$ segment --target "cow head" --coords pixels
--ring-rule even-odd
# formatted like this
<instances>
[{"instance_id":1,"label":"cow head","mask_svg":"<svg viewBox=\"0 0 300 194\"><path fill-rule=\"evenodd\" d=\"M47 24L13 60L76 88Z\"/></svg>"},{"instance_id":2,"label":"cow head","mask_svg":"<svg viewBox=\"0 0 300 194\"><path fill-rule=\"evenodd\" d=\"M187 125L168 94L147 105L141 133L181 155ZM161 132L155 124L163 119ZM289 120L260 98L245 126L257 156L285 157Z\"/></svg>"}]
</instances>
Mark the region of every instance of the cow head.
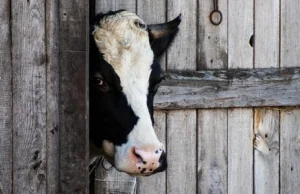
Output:
<instances>
[{"instance_id":1,"label":"cow head","mask_svg":"<svg viewBox=\"0 0 300 194\"><path fill-rule=\"evenodd\" d=\"M120 171L133 175L148 175L165 170L167 166L165 148L155 134L153 126L153 98L163 77L160 65L155 58L162 54L167 48L177 31L178 26L181 20L180 16L168 23L152 25L146 25L144 21L135 14L124 10L97 15L91 25L90 52L90 130L91 152L100 151L113 166Z\"/></svg>"}]
</instances>

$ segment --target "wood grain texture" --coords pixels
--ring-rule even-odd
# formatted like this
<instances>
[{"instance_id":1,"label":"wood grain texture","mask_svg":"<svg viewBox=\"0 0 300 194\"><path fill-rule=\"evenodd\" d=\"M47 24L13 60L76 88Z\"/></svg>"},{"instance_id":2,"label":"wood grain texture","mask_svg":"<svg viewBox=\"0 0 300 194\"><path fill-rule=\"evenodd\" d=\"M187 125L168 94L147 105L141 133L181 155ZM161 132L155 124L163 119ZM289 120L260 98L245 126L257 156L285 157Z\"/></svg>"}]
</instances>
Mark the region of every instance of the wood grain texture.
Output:
<instances>
[{"instance_id":1,"label":"wood grain texture","mask_svg":"<svg viewBox=\"0 0 300 194\"><path fill-rule=\"evenodd\" d=\"M132 12L136 12L136 0L95 0L95 7L96 13L105 13L109 11L115 11L120 9L124 9Z\"/></svg>"},{"instance_id":2,"label":"wood grain texture","mask_svg":"<svg viewBox=\"0 0 300 194\"><path fill-rule=\"evenodd\" d=\"M254 189L255 193L260 194L270 194L279 193L279 111L274 109L267 109L262 108L258 109L255 109L254 124L255 122L254 129L255 133L259 135L263 140L255 140L264 142L257 142L258 144L266 144L267 153L262 152L256 149L254 152L254 185ZM258 146L264 146L260 145Z\"/></svg>"},{"instance_id":3,"label":"wood grain texture","mask_svg":"<svg viewBox=\"0 0 300 194\"><path fill-rule=\"evenodd\" d=\"M10 22L10 0L5 0L0 2L0 84L0 111L0 159L1 163L0 168L0 194L7 194L12 193L12 130L12 117L13 119L12 110L12 85L11 81L12 77L11 54L11 45Z\"/></svg>"},{"instance_id":4,"label":"wood grain texture","mask_svg":"<svg viewBox=\"0 0 300 194\"><path fill-rule=\"evenodd\" d=\"M281 67L299 67L299 62L298 64L299 58L300 48L299 44L300 24L299 19L298 19L300 15L299 11L300 5L300 1L286 0L282 1L281 2L281 63Z\"/></svg>"},{"instance_id":5,"label":"wood grain texture","mask_svg":"<svg viewBox=\"0 0 300 194\"><path fill-rule=\"evenodd\" d=\"M199 14L198 34L196 35L199 37L198 50L198 69L227 69L228 64L227 39L227 0L219 1L219 10L221 11L223 18L221 23L217 26L213 25L208 17L214 8L213 1L208 1L198 0L199 8L198 14Z\"/></svg>"},{"instance_id":6,"label":"wood grain texture","mask_svg":"<svg viewBox=\"0 0 300 194\"><path fill-rule=\"evenodd\" d=\"M229 109L228 112L228 193L239 193L243 190L243 194L253 194L253 113L252 109L241 109L237 108L235 109Z\"/></svg>"},{"instance_id":7,"label":"wood grain texture","mask_svg":"<svg viewBox=\"0 0 300 194\"><path fill-rule=\"evenodd\" d=\"M294 194L299 193L300 187L299 183L300 171L300 127L299 129L300 123L300 109L292 109L290 110L282 111L280 121L281 121L280 126L280 187L280 193L289 193Z\"/></svg>"},{"instance_id":8,"label":"wood grain texture","mask_svg":"<svg viewBox=\"0 0 300 194\"><path fill-rule=\"evenodd\" d=\"M140 177L138 178L137 191L138 194L165 194L166 192L166 171L153 175L149 177ZM155 124L154 128L158 138L165 146L166 144L166 113L163 111L155 111L154 114L154 118Z\"/></svg>"},{"instance_id":9,"label":"wood grain texture","mask_svg":"<svg viewBox=\"0 0 300 194\"><path fill-rule=\"evenodd\" d=\"M33 0L31 1L11 1L12 29L12 55L13 77L13 167L13 193L46 193L46 102L46 62L45 39L45 3Z\"/></svg>"},{"instance_id":10,"label":"wood grain texture","mask_svg":"<svg viewBox=\"0 0 300 194\"><path fill-rule=\"evenodd\" d=\"M198 193L227 193L227 109L218 109L216 110L199 110L198 113L198 177Z\"/></svg>"},{"instance_id":11,"label":"wood grain texture","mask_svg":"<svg viewBox=\"0 0 300 194\"><path fill-rule=\"evenodd\" d=\"M249 43L249 41L254 32L253 29L253 1L243 0L228 0L228 28L229 32L228 33L228 67L232 69L233 68L253 68L253 49Z\"/></svg>"},{"instance_id":12,"label":"wood grain texture","mask_svg":"<svg viewBox=\"0 0 300 194\"><path fill-rule=\"evenodd\" d=\"M163 23L167 21L166 18L166 1L158 0L150 0L152 1L146 0L140 0L138 1L137 2L137 13L141 19L142 18L147 24L150 24ZM166 53L164 53L160 58L159 62L160 62L162 69L165 70L166 68Z\"/></svg>"},{"instance_id":13,"label":"wood grain texture","mask_svg":"<svg viewBox=\"0 0 300 194\"><path fill-rule=\"evenodd\" d=\"M46 177L47 185L47 194L55 194L59 193L59 141L59 127L60 129L59 120L59 41L59 36L58 29L59 25L58 4L58 0L46 0L46 40L47 62L47 124L46 128L47 146L47 179Z\"/></svg>"},{"instance_id":14,"label":"wood grain texture","mask_svg":"<svg viewBox=\"0 0 300 194\"><path fill-rule=\"evenodd\" d=\"M279 193L279 135L280 115L278 110L274 109L257 108L253 110L255 115L254 120L254 131L259 137L255 137L254 143L257 147L254 151L254 193L268 194ZM254 68L279 68L279 15L279 0L268 0L266 1L255 1L254 7L255 31L254 56ZM263 150L264 145L266 150L264 152Z\"/></svg>"},{"instance_id":15,"label":"wood grain texture","mask_svg":"<svg viewBox=\"0 0 300 194\"><path fill-rule=\"evenodd\" d=\"M86 53L86 15L88 12L88 4L84 1L59 1L59 20L60 66L60 73L59 78L60 82L59 95L59 100L60 110L59 114L60 120L60 138L60 170L59 174L60 182L60 193L68 194L69 193L88 193L88 144L88 135L86 127L86 113L87 109L86 104L86 57L88 56Z\"/></svg>"},{"instance_id":16,"label":"wood grain texture","mask_svg":"<svg viewBox=\"0 0 300 194\"><path fill-rule=\"evenodd\" d=\"M300 109L296 108L280 112L280 193L299 193L300 188L299 184L300 176L300 142L300 132L299 127ZM298 63L300 47L299 46L298 35L300 31L300 24L298 19L300 15L298 11L300 7L300 1L295 1L287 0L285 1L281 1L281 56L280 67L300 67Z\"/></svg>"},{"instance_id":17,"label":"wood grain texture","mask_svg":"<svg viewBox=\"0 0 300 194\"><path fill-rule=\"evenodd\" d=\"M107 194L116 193L133 194L135 193L136 183L136 178L128 175L129 174L119 172L114 168L105 160L103 164L104 167L110 170L105 170L102 166L102 164L97 168L95 180L95 194Z\"/></svg>"},{"instance_id":18,"label":"wood grain texture","mask_svg":"<svg viewBox=\"0 0 300 194\"><path fill-rule=\"evenodd\" d=\"M227 138L227 110L221 109L216 109L212 110L198 110L198 155L197 165L198 178L197 193L227 193ZM227 49L227 0L223 1L219 1L219 8L223 16L223 22L218 26L213 25L208 17L214 7L213 1L198 1L199 9L199 20L198 33L197 35L199 40L198 47L198 69L227 69L228 64Z\"/></svg>"},{"instance_id":19,"label":"wood grain texture","mask_svg":"<svg viewBox=\"0 0 300 194\"><path fill-rule=\"evenodd\" d=\"M167 156L168 160L167 177L167 193L185 194L189 194L196 193L197 188L196 177L197 176L196 169L196 159L197 161L196 152L196 110L177 110L175 111L169 111L167 114Z\"/></svg>"},{"instance_id":20,"label":"wood grain texture","mask_svg":"<svg viewBox=\"0 0 300 194\"><path fill-rule=\"evenodd\" d=\"M279 9L279 0L266 0L264 1L255 1L255 10L254 14L255 24L255 30L254 35L255 33L254 56L254 63L255 61L254 68L268 68L275 67L275 68L279 67L279 22L280 24L279 17L280 14Z\"/></svg>"},{"instance_id":21,"label":"wood grain texture","mask_svg":"<svg viewBox=\"0 0 300 194\"><path fill-rule=\"evenodd\" d=\"M197 66L196 62L197 54L197 30L196 25L197 27L197 21L196 17L197 13L197 1L195 0L186 1L178 0L168 0L167 5L167 19L170 20L176 17L181 13L182 15L182 21L180 25L180 29L173 43L170 47L167 52L167 70L196 70Z\"/></svg>"},{"instance_id":22,"label":"wood grain texture","mask_svg":"<svg viewBox=\"0 0 300 194\"><path fill-rule=\"evenodd\" d=\"M155 109L171 109L194 108L242 107L276 106L298 106L300 103L300 68L286 69L272 69L238 70L218 70L191 72L169 72L165 74L166 79L161 85L155 98Z\"/></svg>"}]
</instances>

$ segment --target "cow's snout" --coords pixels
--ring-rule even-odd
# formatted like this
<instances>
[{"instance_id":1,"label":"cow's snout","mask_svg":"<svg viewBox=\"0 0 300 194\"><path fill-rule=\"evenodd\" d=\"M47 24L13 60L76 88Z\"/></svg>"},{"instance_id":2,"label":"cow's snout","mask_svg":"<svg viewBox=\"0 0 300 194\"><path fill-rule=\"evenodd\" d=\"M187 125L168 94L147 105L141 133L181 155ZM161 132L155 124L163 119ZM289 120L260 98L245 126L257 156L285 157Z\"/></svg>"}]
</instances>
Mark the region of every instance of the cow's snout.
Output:
<instances>
[{"instance_id":1,"label":"cow's snout","mask_svg":"<svg viewBox=\"0 0 300 194\"><path fill-rule=\"evenodd\" d=\"M135 158L137 171L142 175L149 175L158 172L164 171L167 167L167 161L166 154L163 148L156 148L152 149L146 148L139 148L135 147L132 149L134 158Z\"/></svg>"}]
</instances>

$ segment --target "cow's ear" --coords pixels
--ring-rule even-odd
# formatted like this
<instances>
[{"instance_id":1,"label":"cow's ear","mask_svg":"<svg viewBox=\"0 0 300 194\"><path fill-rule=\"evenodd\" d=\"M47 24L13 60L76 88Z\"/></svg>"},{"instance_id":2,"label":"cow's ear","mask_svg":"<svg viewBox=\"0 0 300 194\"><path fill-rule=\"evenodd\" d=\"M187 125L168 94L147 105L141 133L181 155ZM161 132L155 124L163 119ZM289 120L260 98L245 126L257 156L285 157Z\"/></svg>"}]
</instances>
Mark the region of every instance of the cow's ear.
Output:
<instances>
[{"instance_id":1,"label":"cow's ear","mask_svg":"<svg viewBox=\"0 0 300 194\"><path fill-rule=\"evenodd\" d=\"M167 49L173 41L175 37L179 30L180 29L177 29L173 31L166 36L161 38L152 40L151 43L151 47L156 57L160 57Z\"/></svg>"},{"instance_id":2,"label":"cow's ear","mask_svg":"<svg viewBox=\"0 0 300 194\"><path fill-rule=\"evenodd\" d=\"M154 52L155 56L158 57L166 50L173 40L178 31L178 27L181 21L181 13L178 17L171 21L166 23L158 24L148 25L148 29L150 38L151 47Z\"/></svg>"}]
</instances>

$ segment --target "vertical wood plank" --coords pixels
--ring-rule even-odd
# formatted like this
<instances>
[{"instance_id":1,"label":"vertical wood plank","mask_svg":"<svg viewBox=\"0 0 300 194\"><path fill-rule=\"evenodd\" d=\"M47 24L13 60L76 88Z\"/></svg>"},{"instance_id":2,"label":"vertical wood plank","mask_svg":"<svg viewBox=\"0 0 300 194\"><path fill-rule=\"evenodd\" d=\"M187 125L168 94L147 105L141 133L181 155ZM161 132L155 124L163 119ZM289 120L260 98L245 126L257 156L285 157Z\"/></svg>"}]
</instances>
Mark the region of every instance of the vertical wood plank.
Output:
<instances>
[{"instance_id":1,"label":"vertical wood plank","mask_svg":"<svg viewBox=\"0 0 300 194\"><path fill-rule=\"evenodd\" d=\"M254 192L257 193L268 194L279 193L279 118L279 111L275 109L256 108L255 110L254 124L254 132L259 136L255 138L254 143L257 147L254 152ZM254 65L255 68L262 68L279 67L279 0L269 0L265 1L255 1L255 10L254 14L255 24Z\"/></svg>"},{"instance_id":2,"label":"vertical wood plank","mask_svg":"<svg viewBox=\"0 0 300 194\"><path fill-rule=\"evenodd\" d=\"M60 118L60 169L60 193L68 194L69 193L88 193L88 153L87 149L88 135L86 127L86 113L87 109L86 104L86 47L86 15L88 12L88 3L85 1L59 1L59 26L60 64L60 73L59 78L60 82L59 95L60 97L59 102L60 110L59 114Z\"/></svg>"},{"instance_id":3,"label":"vertical wood plank","mask_svg":"<svg viewBox=\"0 0 300 194\"><path fill-rule=\"evenodd\" d=\"M221 12L223 17L222 21L220 25L216 26L212 24L209 18L209 14L211 13L214 8L213 1L208 1L198 0L199 8L199 21L198 32L197 36L199 37L198 52L198 69L227 69L228 60L227 43L227 0L219 1L219 8Z\"/></svg>"},{"instance_id":4,"label":"vertical wood plank","mask_svg":"<svg viewBox=\"0 0 300 194\"><path fill-rule=\"evenodd\" d=\"M243 194L253 194L253 142L252 144L253 136L253 113L252 109L229 109L228 112L228 193L239 193L243 190Z\"/></svg>"},{"instance_id":5,"label":"vertical wood plank","mask_svg":"<svg viewBox=\"0 0 300 194\"><path fill-rule=\"evenodd\" d=\"M196 193L197 187L196 179L197 175L196 170L196 135L196 110L178 110L168 112L167 117L167 155L168 159L167 178L167 193ZM182 15L182 21L180 25L180 30L176 37L174 42L168 50L167 53L167 70L197 70L197 64L196 57L197 51L197 0L188 1L172 0L173 1L167 0L167 18L168 20L176 17L180 12Z\"/></svg>"},{"instance_id":6,"label":"vertical wood plank","mask_svg":"<svg viewBox=\"0 0 300 194\"><path fill-rule=\"evenodd\" d=\"M10 0L5 0L0 2L0 84L0 111L0 161L2 161L0 167L0 193L7 194L12 193L12 117L12 88L11 81L12 77L11 56L11 45L10 22Z\"/></svg>"},{"instance_id":7,"label":"vertical wood plank","mask_svg":"<svg viewBox=\"0 0 300 194\"><path fill-rule=\"evenodd\" d=\"M101 163L96 172L97 173L95 179L95 194L107 194L116 193L133 194L135 193L136 183L136 178L132 177L130 177L125 173L120 172L118 171L114 168L105 160L104 159L103 166L108 169L108 171L102 167Z\"/></svg>"},{"instance_id":8,"label":"vertical wood plank","mask_svg":"<svg viewBox=\"0 0 300 194\"><path fill-rule=\"evenodd\" d=\"M281 111L280 120L280 175L280 193L298 193L300 189L299 185L300 169L300 148L299 144L300 140L299 120L300 116L300 108L296 108L294 109ZM287 1L281 1L281 56L280 67L298 67L300 66L298 61L300 49L298 41L298 35L300 31L300 23L298 22L300 2L298 1L285 0Z\"/></svg>"},{"instance_id":9,"label":"vertical wood plank","mask_svg":"<svg viewBox=\"0 0 300 194\"><path fill-rule=\"evenodd\" d=\"M58 6L58 0L46 0L46 40L47 62L47 124L46 128L47 146L47 194L55 194L59 193L59 130L60 126L59 125L59 46L58 42L59 37L58 30L59 23Z\"/></svg>"},{"instance_id":10,"label":"vertical wood plank","mask_svg":"<svg viewBox=\"0 0 300 194\"><path fill-rule=\"evenodd\" d=\"M13 166L13 193L46 193L46 130L46 64L45 41L45 1L11 1L12 29L12 53L13 75Z\"/></svg>"},{"instance_id":11,"label":"vertical wood plank","mask_svg":"<svg viewBox=\"0 0 300 194\"><path fill-rule=\"evenodd\" d=\"M158 0L150 0L152 1L144 0L140 0L138 1L137 2L137 13L139 16L141 18L148 24L162 23L166 22L166 1ZM167 69L166 68L166 54L164 53L160 58L160 63L163 70Z\"/></svg>"},{"instance_id":12,"label":"vertical wood plank","mask_svg":"<svg viewBox=\"0 0 300 194\"><path fill-rule=\"evenodd\" d=\"M96 169L95 176L90 178L95 179L94 184L95 182L95 194L101 194L118 192L121 193L126 193L130 194L135 193L136 182L136 178L130 176L125 173L118 172L118 171L114 169L114 168L108 171L107 171L100 166ZM132 12L136 12L136 1L134 0L95 0L95 5L96 13L101 13L99 12L105 13L109 11L115 11L120 9L124 9Z\"/></svg>"},{"instance_id":13,"label":"vertical wood plank","mask_svg":"<svg viewBox=\"0 0 300 194\"><path fill-rule=\"evenodd\" d=\"M249 0L228 0L228 31L229 29L228 36L228 68L253 68L253 49L249 43L250 39L253 34L253 0L247 1Z\"/></svg>"},{"instance_id":14,"label":"vertical wood plank","mask_svg":"<svg viewBox=\"0 0 300 194\"><path fill-rule=\"evenodd\" d=\"M105 13L109 11L115 11L120 9L124 9L128 11L135 12L136 12L136 0L95 0L95 7L96 13Z\"/></svg>"},{"instance_id":15,"label":"vertical wood plank","mask_svg":"<svg viewBox=\"0 0 300 194\"><path fill-rule=\"evenodd\" d=\"M281 67L299 67L299 56L300 50L299 41L300 27L300 23L298 19L300 15L299 10L300 6L300 2L299 1L289 0L283 0L285 1L281 1Z\"/></svg>"},{"instance_id":16,"label":"vertical wood plank","mask_svg":"<svg viewBox=\"0 0 300 194\"><path fill-rule=\"evenodd\" d=\"M199 110L198 115L198 131L199 129L198 138L198 193L227 193L227 110L216 109L218 110Z\"/></svg>"},{"instance_id":17,"label":"vertical wood plank","mask_svg":"<svg viewBox=\"0 0 300 194\"><path fill-rule=\"evenodd\" d=\"M227 193L227 110L216 109L214 110L199 110L198 113L198 174L198 193ZM223 16L223 21L219 26L215 26L210 22L209 15L214 8L213 1L198 1L199 7L199 23L197 36L199 37L198 62L198 69L227 69L228 60L227 53L227 0L223 1L219 1L219 8Z\"/></svg>"},{"instance_id":18,"label":"vertical wood plank","mask_svg":"<svg viewBox=\"0 0 300 194\"><path fill-rule=\"evenodd\" d=\"M255 127L255 131L260 137L255 139L255 144L257 144L257 148L254 152L254 173L255 187L254 189L255 193L270 194L279 193L279 111L273 110L269 110L261 108L255 110L255 115L254 119Z\"/></svg>"},{"instance_id":19,"label":"vertical wood plank","mask_svg":"<svg viewBox=\"0 0 300 194\"><path fill-rule=\"evenodd\" d=\"M197 12L197 0L184 1L180 0L168 0L167 5L167 16L168 20L172 19L176 17L181 13L182 15L182 21L180 25L180 30L176 37L174 42L168 50L167 53L167 70L197 70L196 60L197 56L196 57L197 51L197 19L196 20Z\"/></svg>"},{"instance_id":20,"label":"vertical wood plank","mask_svg":"<svg viewBox=\"0 0 300 194\"><path fill-rule=\"evenodd\" d=\"M253 193L253 109L230 109L228 112L228 193L240 193L241 190L244 193ZM253 34L253 1L241 0L228 0L228 68L253 68L253 49L249 42L251 37Z\"/></svg>"},{"instance_id":21,"label":"vertical wood plank","mask_svg":"<svg viewBox=\"0 0 300 194\"><path fill-rule=\"evenodd\" d=\"M140 194L162 194L166 193L166 171L153 175L149 177L140 177L138 178L137 193ZM154 128L158 138L165 146L166 144L166 113L162 111L155 111L154 114L154 118L155 124Z\"/></svg>"},{"instance_id":22,"label":"vertical wood plank","mask_svg":"<svg viewBox=\"0 0 300 194\"><path fill-rule=\"evenodd\" d=\"M167 155L168 159L167 178L167 193L185 194L189 194L196 193L197 188L196 183L196 130L196 110L177 110L175 111L169 111L167 117Z\"/></svg>"},{"instance_id":23,"label":"vertical wood plank","mask_svg":"<svg viewBox=\"0 0 300 194\"><path fill-rule=\"evenodd\" d=\"M296 108L297 109L285 110L281 112L280 137L280 181L281 185L280 189L280 193L299 193L300 187L299 183L300 171L300 127L299 129L300 123L300 110Z\"/></svg>"},{"instance_id":24,"label":"vertical wood plank","mask_svg":"<svg viewBox=\"0 0 300 194\"><path fill-rule=\"evenodd\" d=\"M255 35L254 58L254 63L255 61L254 68L264 68L279 67L279 0L266 0L264 1L255 1L255 11L254 15L255 23Z\"/></svg>"}]
</instances>

